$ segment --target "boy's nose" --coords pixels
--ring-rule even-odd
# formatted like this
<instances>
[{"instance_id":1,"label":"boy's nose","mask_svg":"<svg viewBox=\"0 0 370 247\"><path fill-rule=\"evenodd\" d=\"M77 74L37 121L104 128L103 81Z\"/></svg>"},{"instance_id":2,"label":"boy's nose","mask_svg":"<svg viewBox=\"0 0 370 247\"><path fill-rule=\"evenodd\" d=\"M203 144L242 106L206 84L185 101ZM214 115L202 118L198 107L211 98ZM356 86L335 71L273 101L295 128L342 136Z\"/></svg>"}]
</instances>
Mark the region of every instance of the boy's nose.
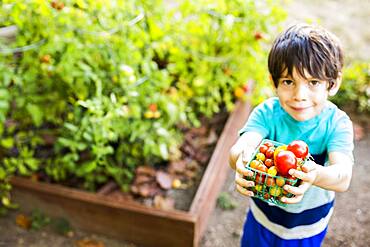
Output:
<instances>
[{"instance_id":1,"label":"boy's nose","mask_svg":"<svg viewBox=\"0 0 370 247\"><path fill-rule=\"evenodd\" d=\"M308 93L308 89L304 84L300 84L300 82L295 88L294 95L294 99L298 101L307 100Z\"/></svg>"}]
</instances>

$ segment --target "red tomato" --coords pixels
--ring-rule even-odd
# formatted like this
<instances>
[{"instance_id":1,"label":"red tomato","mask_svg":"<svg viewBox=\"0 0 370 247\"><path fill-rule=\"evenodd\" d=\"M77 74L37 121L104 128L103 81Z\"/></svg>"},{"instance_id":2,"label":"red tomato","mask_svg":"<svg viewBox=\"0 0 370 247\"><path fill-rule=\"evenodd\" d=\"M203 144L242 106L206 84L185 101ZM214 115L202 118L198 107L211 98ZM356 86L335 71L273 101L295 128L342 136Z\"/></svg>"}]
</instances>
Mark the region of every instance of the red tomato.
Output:
<instances>
[{"instance_id":1,"label":"red tomato","mask_svg":"<svg viewBox=\"0 0 370 247\"><path fill-rule=\"evenodd\" d=\"M274 144L268 141L266 141L263 145L267 146L268 147L274 147Z\"/></svg>"},{"instance_id":2,"label":"red tomato","mask_svg":"<svg viewBox=\"0 0 370 247\"><path fill-rule=\"evenodd\" d=\"M287 151L288 150L294 153L297 158L301 158L303 159L307 156L309 151L308 148L307 144L303 141L299 140L294 140L296 141L292 141L287 147Z\"/></svg>"},{"instance_id":3,"label":"red tomato","mask_svg":"<svg viewBox=\"0 0 370 247\"><path fill-rule=\"evenodd\" d=\"M266 180L266 185L270 187L275 185L275 179L271 177L267 177Z\"/></svg>"},{"instance_id":4,"label":"red tomato","mask_svg":"<svg viewBox=\"0 0 370 247\"><path fill-rule=\"evenodd\" d=\"M259 174L257 174L255 178L255 183L258 184L263 184L265 180L265 175L262 175L262 176Z\"/></svg>"},{"instance_id":5,"label":"red tomato","mask_svg":"<svg viewBox=\"0 0 370 247\"><path fill-rule=\"evenodd\" d=\"M263 146L260 146L259 151L264 154L265 154L268 149L269 148L265 145L261 145Z\"/></svg>"},{"instance_id":6,"label":"red tomato","mask_svg":"<svg viewBox=\"0 0 370 247\"><path fill-rule=\"evenodd\" d=\"M288 171L291 169L297 169L296 158L293 152L283 150L278 153L274 162L279 174L286 177L287 176L289 175Z\"/></svg>"},{"instance_id":7,"label":"red tomato","mask_svg":"<svg viewBox=\"0 0 370 247\"><path fill-rule=\"evenodd\" d=\"M279 176L279 177L276 178L276 185L279 185L277 186L282 187L285 183L285 179L284 178Z\"/></svg>"},{"instance_id":8,"label":"red tomato","mask_svg":"<svg viewBox=\"0 0 370 247\"><path fill-rule=\"evenodd\" d=\"M269 147L265 153L266 158L272 158L274 154L275 148L273 147Z\"/></svg>"},{"instance_id":9,"label":"red tomato","mask_svg":"<svg viewBox=\"0 0 370 247\"><path fill-rule=\"evenodd\" d=\"M269 193L265 193L263 197L263 198L267 200L270 199L271 195L270 197Z\"/></svg>"},{"instance_id":10,"label":"red tomato","mask_svg":"<svg viewBox=\"0 0 370 247\"><path fill-rule=\"evenodd\" d=\"M267 167L271 167L273 164L273 160L271 159L266 159L264 163Z\"/></svg>"}]
</instances>

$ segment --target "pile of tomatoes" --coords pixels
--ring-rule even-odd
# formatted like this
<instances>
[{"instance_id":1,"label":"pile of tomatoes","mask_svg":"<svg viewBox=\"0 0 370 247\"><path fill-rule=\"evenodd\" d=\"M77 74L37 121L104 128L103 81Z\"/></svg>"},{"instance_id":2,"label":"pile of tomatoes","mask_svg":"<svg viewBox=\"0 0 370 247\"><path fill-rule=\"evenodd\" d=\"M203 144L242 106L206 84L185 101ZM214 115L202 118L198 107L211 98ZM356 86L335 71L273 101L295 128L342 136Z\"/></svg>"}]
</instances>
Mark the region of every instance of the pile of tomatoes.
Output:
<instances>
[{"instance_id":1,"label":"pile of tomatoes","mask_svg":"<svg viewBox=\"0 0 370 247\"><path fill-rule=\"evenodd\" d=\"M291 197L292 195L283 189L284 184L288 184L294 186L298 186L299 180L293 177L288 173L290 169L295 169L300 170L305 161L308 159L309 153L308 147L306 143L300 140L293 141L287 145L269 140L264 139L257 149L251 160L247 165L248 169L253 171L255 175L246 178L255 182L253 189L255 196L265 201L279 205L283 204L280 200L281 196Z\"/></svg>"}]
</instances>

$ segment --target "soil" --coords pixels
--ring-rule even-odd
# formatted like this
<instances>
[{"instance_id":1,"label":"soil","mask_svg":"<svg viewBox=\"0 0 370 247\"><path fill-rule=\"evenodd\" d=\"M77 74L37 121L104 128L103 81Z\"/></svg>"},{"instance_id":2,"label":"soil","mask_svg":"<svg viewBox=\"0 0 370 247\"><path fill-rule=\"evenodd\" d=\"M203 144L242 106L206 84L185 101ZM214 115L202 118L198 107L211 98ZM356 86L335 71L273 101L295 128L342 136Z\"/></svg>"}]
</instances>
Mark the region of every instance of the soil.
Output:
<instances>
[{"instance_id":1,"label":"soil","mask_svg":"<svg viewBox=\"0 0 370 247\"><path fill-rule=\"evenodd\" d=\"M350 114L353 122L362 126L363 137L355 142L355 163L352 182L349 191L345 193L337 193L335 208L329 227L328 233L323 246L368 246L370 242L370 213L368 209L370 202L370 195L367 191L370 186L370 179L368 175L370 171L370 155L369 151L370 143L370 115ZM320 19L319 24L327 28L337 35L342 40L348 59L369 60L370 48L370 29L368 28L370 8L370 2L349 0L337 1L301 0L299 1L291 1L285 4L288 14L288 19L284 26L288 26L293 22L315 20ZM91 246L105 246L114 247L118 246L125 247L139 247L131 243L122 242L100 235L95 235L75 229L67 236L56 233L51 224L37 231L27 231L15 225L15 219L19 211L15 211L0 219L0 246L60 247L69 246L83 246L81 240L86 238L96 244ZM216 207L209 220L208 225L200 244L201 247L225 247L238 246L246 210L248 206L248 199L238 194L235 190L233 182L233 174L231 170L221 191L230 195L230 200L238 206L232 210L226 210Z\"/></svg>"}]
</instances>

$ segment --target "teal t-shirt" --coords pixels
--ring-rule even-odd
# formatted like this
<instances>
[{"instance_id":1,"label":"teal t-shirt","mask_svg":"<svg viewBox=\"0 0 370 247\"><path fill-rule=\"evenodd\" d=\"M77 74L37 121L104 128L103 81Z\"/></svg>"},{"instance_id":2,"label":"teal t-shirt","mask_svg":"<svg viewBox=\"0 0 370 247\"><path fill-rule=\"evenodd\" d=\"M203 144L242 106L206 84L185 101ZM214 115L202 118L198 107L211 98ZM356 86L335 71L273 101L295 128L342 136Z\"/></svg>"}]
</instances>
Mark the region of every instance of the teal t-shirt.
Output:
<instances>
[{"instance_id":1,"label":"teal t-shirt","mask_svg":"<svg viewBox=\"0 0 370 247\"><path fill-rule=\"evenodd\" d=\"M315 162L321 165L328 166L328 153L336 151L346 154L353 160L353 127L350 118L334 104L328 101L321 113L313 118L306 121L297 121L290 116L281 106L277 97L273 97L258 105L251 113L245 125L239 132L240 135L248 131L258 132L264 138L287 144L294 140L302 140L308 144L309 151L315 159ZM251 203L251 209L253 214L258 222L277 235L285 239L303 238L312 236L325 229L331 215L335 193L312 185L306 192L301 202L294 204L288 204L284 207L268 204L255 198Z\"/></svg>"},{"instance_id":2,"label":"teal t-shirt","mask_svg":"<svg viewBox=\"0 0 370 247\"><path fill-rule=\"evenodd\" d=\"M287 144L294 140L302 140L306 142L309 147L310 153L314 155L322 155L328 152L338 151L346 154L352 157L353 147L353 131L352 122L345 112L342 111L332 103L328 101L322 112L314 118L304 121L298 121L292 118L281 106L277 97L273 97L258 105L252 112L245 126L240 130L239 134L242 135L244 132L251 131L260 133L264 138Z\"/></svg>"}]
</instances>

